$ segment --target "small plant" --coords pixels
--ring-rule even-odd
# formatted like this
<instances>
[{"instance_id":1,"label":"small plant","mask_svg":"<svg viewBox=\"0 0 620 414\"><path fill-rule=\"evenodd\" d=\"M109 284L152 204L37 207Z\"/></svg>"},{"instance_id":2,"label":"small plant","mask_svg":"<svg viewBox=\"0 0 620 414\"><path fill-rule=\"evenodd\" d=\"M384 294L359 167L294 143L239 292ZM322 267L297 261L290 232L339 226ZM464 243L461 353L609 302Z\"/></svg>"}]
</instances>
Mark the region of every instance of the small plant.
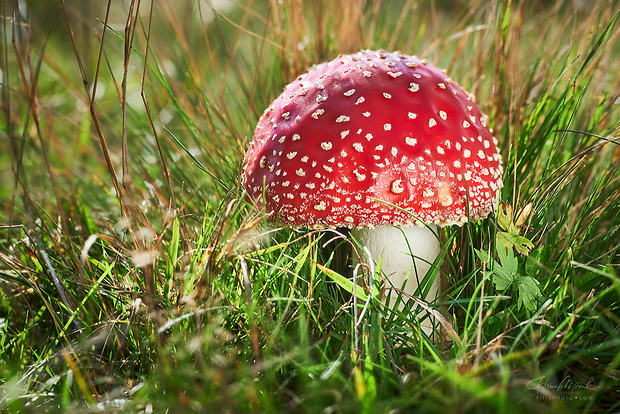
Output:
<instances>
[{"instance_id":1,"label":"small plant","mask_svg":"<svg viewBox=\"0 0 620 414\"><path fill-rule=\"evenodd\" d=\"M524 266L522 262L520 267L518 257L526 257L534 246L530 240L521 235L523 227L531 213L532 203L528 204L514 216L511 204L501 202L497 214L497 224L500 228L497 233L495 247L499 262L491 257L490 253L480 250L476 250L477 257L486 265L487 270L493 277L493 283L496 289L505 294L514 293L518 299L518 308L523 307L532 313L537 307L538 301L542 296L540 289L540 283L533 277L522 274ZM515 249L517 253L521 256L515 256Z\"/></svg>"},{"instance_id":2,"label":"small plant","mask_svg":"<svg viewBox=\"0 0 620 414\"><path fill-rule=\"evenodd\" d=\"M519 263L512 246L505 247L500 243L496 243L496 252L500 262L492 259L488 253L480 250L475 250L480 259L488 268L493 277L493 283L498 291L505 293L513 293L517 295L519 308L523 306L526 309L531 312L537 308L538 301L542 296L539 286L540 284L537 280L530 276L522 275L519 269Z\"/></svg>"}]
</instances>

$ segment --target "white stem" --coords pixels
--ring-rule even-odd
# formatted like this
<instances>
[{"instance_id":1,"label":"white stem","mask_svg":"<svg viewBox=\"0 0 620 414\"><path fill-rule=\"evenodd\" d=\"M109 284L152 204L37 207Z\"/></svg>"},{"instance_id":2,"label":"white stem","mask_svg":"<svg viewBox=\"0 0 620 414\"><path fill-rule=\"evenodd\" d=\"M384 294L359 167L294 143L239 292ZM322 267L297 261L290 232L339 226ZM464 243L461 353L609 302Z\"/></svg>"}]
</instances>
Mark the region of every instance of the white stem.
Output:
<instances>
[{"instance_id":1,"label":"white stem","mask_svg":"<svg viewBox=\"0 0 620 414\"><path fill-rule=\"evenodd\" d=\"M351 229L351 235L359 242L367 248L376 264L381 258L381 270L389 280L389 287L399 288L409 294L427 302L433 302L440 295L440 279L439 274L434 280L426 297L422 297L416 291L441 249L438 239L435 234L437 230L436 225L430 225L433 231L424 226L403 227L399 228L383 226L372 228ZM427 336L433 333L433 319L426 318L421 325ZM391 292L389 306L393 309L398 296L397 292ZM403 296L398 309L402 310L407 299ZM423 316L426 312L420 312L419 316ZM358 258L354 257L355 265Z\"/></svg>"}]
</instances>

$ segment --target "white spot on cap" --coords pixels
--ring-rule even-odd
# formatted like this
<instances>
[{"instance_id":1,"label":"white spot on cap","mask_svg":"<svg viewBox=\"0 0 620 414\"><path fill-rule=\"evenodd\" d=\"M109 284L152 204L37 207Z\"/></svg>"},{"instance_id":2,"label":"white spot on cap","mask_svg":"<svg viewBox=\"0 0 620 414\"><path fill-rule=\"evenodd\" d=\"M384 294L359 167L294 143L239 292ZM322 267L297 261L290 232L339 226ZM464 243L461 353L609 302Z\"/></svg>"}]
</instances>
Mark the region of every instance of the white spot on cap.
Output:
<instances>
[{"instance_id":1,"label":"white spot on cap","mask_svg":"<svg viewBox=\"0 0 620 414\"><path fill-rule=\"evenodd\" d=\"M364 117L368 117L372 114L371 113L367 111L368 112L364 112L363 115Z\"/></svg>"},{"instance_id":2,"label":"white spot on cap","mask_svg":"<svg viewBox=\"0 0 620 414\"><path fill-rule=\"evenodd\" d=\"M419 85L416 83L412 82L411 84L410 82L410 88L408 89L412 92L415 92L419 90Z\"/></svg>"},{"instance_id":3,"label":"white spot on cap","mask_svg":"<svg viewBox=\"0 0 620 414\"><path fill-rule=\"evenodd\" d=\"M439 200L442 206L447 207L453 204L453 200L451 196L452 195L441 193L440 192L439 199Z\"/></svg>"},{"instance_id":4,"label":"white spot on cap","mask_svg":"<svg viewBox=\"0 0 620 414\"><path fill-rule=\"evenodd\" d=\"M437 146L437 148L436 149L438 154L443 154L441 155L445 154L445 153L444 149L440 146Z\"/></svg>"},{"instance_id":5,"label":"white spot on cap","mask_svg":"<svg viewBox=\"0 0 620 414\"><path fill-rule=\"evenodd\" d=\"M437 123L435 119L434 118L430 118L429 121L429 128L435 127L433 126L437 125Z\"/></svg>"},{"instance_id":6,"label":"white spot on cap","mask_svg":"<svg viewBox=\"0 0 620 414\"><path fill-rule=\"evenodd\" d=\"M479 155L477 156L481 159L484 159L485 157L485 155L483 151L481 150L479 150L477 154Z\"/></svg>"},{"instance_id":7,"label":"white spot on cap","mask_svg":"<svg viewBox=\"0 0 620 414\"><path fill-rule=\"evenodd\" d=\"M321 145L322 149L326 150L330 150L332 147L332 143L330 142L322 142Z\"/></svg>"},{"instance_id":8,"label":"white spot on cap","mask_svg":"<svg viewBox=\"0 0 620 414\"><path fill-rule=\"evenodd\" d=\"M400 72L387 72L387 74L394 78L396 78L402 75L402 72L398 71Z\"/></svg>"},{"instance_id":9,"label":"white spot on cap","mask_svg":"<svg viewBox=\"0 0 620 414\"><path fill-rule=\"evenodd\" d=\"M442 119L445 120L447 119L447 115L445 111L439 111L439 114Z\"/></svg>"},{"instance_id":10,"label":"white spot on cap","mask_svg":"<svg viewBox=\"0 0 620 414\"><path fill-rule=\"evenodd\" d=\"M417 116L418 115L412 112L408 112L408 118L411 119L415 119Z\"/></svg>"},{"instance_id":11,"label":"white spot on cap","mask_svg":"<svg viewBox=\"0 0 620 414\"><path fill-rule=\"evenodd\" d=\"M387 131L391 130L391 124L387 123L385 124L384 124L383 128L385 128L383 129Z\"/></svg>"},{"instance_id":12,"label":"white spot on cap","mask_svg":"<svg viewBox=\"0 0 620 414\"><path fill-rule=\"evenodd\" d=\"M344 93L345 96L350 96L354 94L355 93L355 89L351 89L345 92Z\"/></svg>"},{"instance_id":13,"label":"white spot on cap","mask_svg":"<svg viewBox=\"0 0 620 414\"><path fill-rule=\"evenodd\" d=\"M366 178L365 174L360 173L357 169L352 172L355 174L358 181L362 181Z\"/></svg>"},{"instance_id":14,"label":"white spot on cap","mask_svg":"<svg viewBox=\"0 0 620 414\"><path fill-rule=\"evenodd\" d=\"M343 115L340 115L336 120L337 123L347 122L351 119L347 116Z\"/></svg>"},{"instance_id":15,"label":"white spot on cap","mask_svg":"<svg viewBox=\"0 0 620 414\"><path fill-rule=\"evenodd\" d=\"M315 119L319 119L317 118L325 112L324 109L318 109L311 114L311 116Z\"/></svg>"},{"instance_id":16,"label":"white spot on cap","mask_svg":"<svg viewBox=\"0 0 620 414\"><path fill-rule=\"evenodd\" d=\"M359 97L356 102L355 104L357 105L364 102L365 100L365 98L363 97Z\"/></svg>"},{"instance_id":17,"label":"white spot on cap","mask_svg":"<svg viewBox=\"0 0 620 414\"><path fill-rule=\"evenodd\" d=\"M299 169L295 171L297 175L301 177L305 176L306 173L305 172L302 168L299 168Z\"/></svg>"},{"instance_id":18,"label":"white spot on cap","mask_svg":"<svg viewBox=\"0 0 620 414\"><path fill-rule=\"evenodd\" d=\"M363 74L364 77L370 77L372 73L369 71L364 71Z\"/></svg>"},{"instance_id":19,"label":"white spot on cap","mask_svg":"<svg viewBox=\"0 0 620 414\"><path fill-rule=\"evenodd\" d=\"M469 149L465 149L463 153L463 157L465 158L469 158L471 155L471 151Z\"/></svg>"},{"instance_id":20,"label":"white spot on cap","mask_svg":"<svg viewBox=\"0 0 620 414\"><path fill-rule=\"evenodd\" d=\"M368 133L364 136L369 140L371 140L373 137L374 136L370 133Z\"/></svg>"},{"instance_id":21,"label":"white spot on cap","mask_svg":"<svg viewBox=\"0 0 620 414\"><path fill-rule=\"evenodd\" d=\"M314 209L321 211L326 210L326 205L325 201L321 201L319 204L315 205L314 204Z\"/></svg>"},{"instance_id":22,"label":"white spot on cap","mask_svg":"<svg viewBox=\"0 0 620 414\"><path fill-rule=\"evenodd\" d=\"M361 143L357 143L357 142L353 144L354 149L359 152L363 152L363 147Z\"/></svg>"},{"instance_id":23,"label":"white spot on cap","mask_svg":"<svg viewBox=\"0 0 620 414\"><path fill-rule=\"evenodd\" d=\"M396 194L400 194L404 192L404 188L402 185L402 180L400 179L396 179L398 180L394 180L391 185L391 191Z\"/></svg>"},{"instance_id":24,"label":"white spot on cap","mask_svg":"<svg viewBox=\"0 0 620 414\"><path fill-rule=\"evenodd\" d=\"M461 168L461 162L459 160L455 160L453 163L454 167L457 168Z\"/></svg>"},{"instance_id":25,"label":"white spot on cap","mask_svg":"<svg viewBox=\"0 0 620 414\"><path fill-rule=\"evenodd\" d=\"M341 134L341 138L345 138L349 133L349 130L344 130L346 131L342 131Z\"/></svg>"},{"instance_id":26,"label":"white spot on cap","mask_svg":"<svg viewBox=\"0 0 620 414\"><path fill-rule=\"evenodd\" d=\"M470 123L466 120L464 120L463 123L463 128L468 128L470 127Z\"/></svg>"},{"instance_id":27,"label":"white spot on cap","mask_svg":"<svg viewBox=\"0 0 620 414\"><path fill-rule=\"evenodd\" d=\"M316 102L319 103L323 102L327 100L327 97L323 96L325 95L318 94L316 98Z\"/></svg>"},{"instance_id":28,"label":"white spot on cap","mask_svg":"<svg viewBox=\"0 0 620 414\"><path fill-rule=\"evenodd\" d=\"M300 139L300 136L298 134L294 134L292 137L292 140L295 141Z\"/></svg>"},{"instance_id":29,"label":"white spot on cap","mask_svg":"<svg viewBox=\"0 0 620 414\"><path fill-rule=\"evenodd\" d=\"M391 97L391 94L384 92L383 91L383 96L388 99L391 99L392 95Z\"/></svg>"},{"instance_id":30,"label":"white spot on cap","mask_svg":"<svg viewBox=\"0 0 620 414\"><path fill-rule=\"evenodd\" d=\"M412 137L407 137L406 136L405 141L408 145L413 146L417 143L417 139L416 139Z\"/></svg>"},{"instance_id":31,"label":"white spot on cap","mask_svg":"<svg viewBox=\"0 0 620 414\"><path fill-rule=\"evenodd\" d=\"M442 89L446 89L446 85L443 83L438 83L438 87Z\"/></svg>"},{"instance_id":32,"label":"white spot on cap","mask_svg":"<svg viewBox=\"0 0 620 414\"><path fill-rule=\"evenodd\" d=\"M297 152L291 152L286 155L286 157L289 159L293 159L297 154Z\"/></svg>"}]
</instances>

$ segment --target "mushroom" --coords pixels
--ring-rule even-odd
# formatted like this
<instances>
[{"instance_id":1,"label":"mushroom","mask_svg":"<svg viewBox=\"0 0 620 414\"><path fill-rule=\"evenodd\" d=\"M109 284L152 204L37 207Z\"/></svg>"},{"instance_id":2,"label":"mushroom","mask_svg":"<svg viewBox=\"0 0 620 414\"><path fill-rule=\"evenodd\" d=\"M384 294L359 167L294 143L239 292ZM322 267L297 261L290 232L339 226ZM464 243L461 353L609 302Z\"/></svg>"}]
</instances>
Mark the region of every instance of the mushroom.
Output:
<instances>
[{"instance_id":1,"label":"mushroom","mask_svg":"<svg viewBox=\"0 0 620 414\"><path fill-rule=\"evenodd\" d=\"M382 270L394 286L412 295L440 251L440 245L436 235L437 226L460 225L487 217L496 205L502 183L502 167L497 142L487 124L487 119L470 94L439 69L423 60L396 52L364 50L356 54L338 56L334 60L315 66L288 85L281 94L265 111L259 120L245 159L241 183L251 197L266 208L271 221L313 228L348 227L355 238L368 248L374 260L382 259ZM438 276L423 300L434 301L440 292ZM425 333L431 332L431 326L424 326Z\"/></svg>"}]
</instances>

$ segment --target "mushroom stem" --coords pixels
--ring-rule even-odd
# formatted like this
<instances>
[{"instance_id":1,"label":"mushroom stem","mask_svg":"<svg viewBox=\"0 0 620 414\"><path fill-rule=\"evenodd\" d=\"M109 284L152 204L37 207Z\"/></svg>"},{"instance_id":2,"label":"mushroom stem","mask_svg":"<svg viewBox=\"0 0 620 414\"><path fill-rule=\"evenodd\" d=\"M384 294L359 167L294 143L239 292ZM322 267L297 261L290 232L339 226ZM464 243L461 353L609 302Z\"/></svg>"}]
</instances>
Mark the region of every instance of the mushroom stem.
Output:
<instances>
[{"instance_id":1,"label":"mushroom stem","mask_svg":"<svg viewBox=\"0 0 620 414\"><path fill-rule=\"evenodd\" d=\"M428 227L424 226L396 227L380 226L372 228L357 228L351 230L351 235L360 243L366 247L372 256L370 260L377 262L381 259L381 270L389 280L387 288L398 288L409 294L427 302L433 302L440 295L440 276L435 277L425 298L416 291L441 250L439 241L436 235L437 227L432 224ZM420 323L423 330L429 337L433 332L433 318L426 318ZM393 310L399 295L395 291L390 296L389 307ZM402 310L408 298L403 296L397 309ZM427 311L419 312L418 317L423 317Z\"/></svg>"}]
</instances>

